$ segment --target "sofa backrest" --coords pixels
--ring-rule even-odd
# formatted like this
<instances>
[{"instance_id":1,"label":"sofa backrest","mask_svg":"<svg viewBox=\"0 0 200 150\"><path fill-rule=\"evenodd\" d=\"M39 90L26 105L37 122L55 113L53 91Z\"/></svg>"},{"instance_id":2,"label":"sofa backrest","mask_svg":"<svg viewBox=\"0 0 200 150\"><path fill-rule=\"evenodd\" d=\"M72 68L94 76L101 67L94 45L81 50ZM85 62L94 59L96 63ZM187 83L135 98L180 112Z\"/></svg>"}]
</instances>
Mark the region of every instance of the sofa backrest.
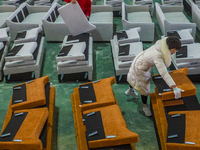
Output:
<instances>
[{"instance_id":1,"label":"sofa backrest","mask_svg":"<svg viewBox=\"0 0 200 150\"><path fill-rule=\"evenodd\" d=\"M56 19L59 15L58 8L61 6L59 4L55 2L46 14L43 18L43 20L47 20L49 22L55 22Z\"/></svg>"},{"instance_id":2,"label":"sofa backrest","mask_svg":"<svg viewBox=\"0 0 200 150\"><path fill-rule=\"evenodd\" d=\"M195 3L192 2L191 4L192 12L192 21L196 23L197 25L197 27L200 31L200 10Z\"/></svg>"},{"instance_id":3,"label":"sofa backrest","mask_svg":"<svg viewBox=\"0 0 200 150\"><path fill-rule=\"evenodd\" d=\"M29 14L26 4L27 6L27 3L22 3L24 4L21 4L19 8L14 11L15 12L10 15L12 16L9 16L7 20L9 20L13 22L21 22L25 19L23 18L26 18Z\"/></svg>"}]
</instances>

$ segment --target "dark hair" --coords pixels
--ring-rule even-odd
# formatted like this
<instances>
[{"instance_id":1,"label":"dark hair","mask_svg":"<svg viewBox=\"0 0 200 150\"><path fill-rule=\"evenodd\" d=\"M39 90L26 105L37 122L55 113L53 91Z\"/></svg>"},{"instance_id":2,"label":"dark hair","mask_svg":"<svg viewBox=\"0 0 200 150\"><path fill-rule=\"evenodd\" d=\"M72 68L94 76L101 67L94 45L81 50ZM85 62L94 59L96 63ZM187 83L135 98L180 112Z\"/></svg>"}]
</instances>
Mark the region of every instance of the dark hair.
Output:
<instances>
[{"instance_id":1,"label":"dark hair","mask_svg":"<svg viewBox=\"0 0 200 150\"><path fill-rule=\"evenodd\" d=\"M166 42L168 46L169 49L173 49L176 48L174 49L179 50L181 47L181 41L179 40L180 39L174 36L169 36L166 40Z\"/></svg>"}]
</instances>

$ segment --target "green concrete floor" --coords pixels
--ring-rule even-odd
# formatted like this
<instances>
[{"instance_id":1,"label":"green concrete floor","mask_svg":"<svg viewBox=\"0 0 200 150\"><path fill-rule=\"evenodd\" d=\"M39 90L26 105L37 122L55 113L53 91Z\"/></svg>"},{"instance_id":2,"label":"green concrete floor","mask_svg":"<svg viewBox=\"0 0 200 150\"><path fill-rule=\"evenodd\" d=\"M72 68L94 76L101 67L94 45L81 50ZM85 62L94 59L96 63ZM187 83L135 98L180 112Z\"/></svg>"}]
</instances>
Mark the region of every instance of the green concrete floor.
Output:
<instances>
[{"instance_id":1,"label":"green concrete floor","mask_svg":"<svg viewBox=\"0 0 200 150\"><path fill-rule=\"evenodd\" d=\"M45 43L46 51L44 62L43 76L48 75L52 84L56 89L56 105L55 122L55 126L53 144L53 150L77 150L76 138L75 133L71 102L70 96L73 92L73 88L77 87L80 84L76 82L68 83L59 83L57 75L56 62L56 56L59 52L61 47L61 43ZM139 142L135 144L136 150L158 150L158 145L154 128L153 121L152 117L146 117L142 111L142 103L140 97L134 99L130 97L125 96L124 93L127 90L128 86L127 84L113 84L112 87L120 108L126 122L129 130L135 132L139 134ZM114 71L110 47L110 43L98 43L94 42L93 45L93 58L94 62L93 67L93 80L96 80L114 76ZM0 84L0 128L2 127L6 114L8 105L11 97L13 84L14 86L20 82L10 83L5 83L5 78ZM152 19L155 24L155 41L160 39L161 33L155 17L155 11ZM121 17L114 17L114 25L117 31L122 29ZM200 83L194 83L197 88L197 96L200 100L200 93L198 89L200 89ZM153 42L151 43L144 43L144 47L145 49L149 47L155 43ZM199 30L197 30L197 36L195 41L200 42L199 38L200 34ZM151 81L151 92L154 92L155 85ZM97 4L102 4L103 1L97 0ZM153 74L157 74L157 71L154 67ZM126 4L131 4L131 1L126 0ZM191 21L191 16L187 16ZM150 101L149 99L148 103L149 105Z\"/></svg>"}]
</instances>

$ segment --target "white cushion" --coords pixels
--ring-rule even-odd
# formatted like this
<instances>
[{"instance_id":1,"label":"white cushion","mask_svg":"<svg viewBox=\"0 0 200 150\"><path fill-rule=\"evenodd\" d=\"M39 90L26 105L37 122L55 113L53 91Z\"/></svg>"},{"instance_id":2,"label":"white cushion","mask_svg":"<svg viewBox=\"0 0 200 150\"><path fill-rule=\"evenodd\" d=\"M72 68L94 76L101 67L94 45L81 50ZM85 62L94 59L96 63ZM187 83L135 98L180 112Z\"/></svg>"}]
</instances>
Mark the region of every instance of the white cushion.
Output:
<instances>
[{"instance_id":1,"label":"white cushion","mask_svg":"<svg viewBox=\"0 0 200 150\"><path fill-rule=\"evenodd\" d=\"M42 28L40 27L38 28L34 28L26 31L26 35L25 38L15 40L14 43L19 44L17 43L31 42L36 42L39 32L43 31L42 30ZM20 31L23 32L25 31Z\"/></svg>"},{"instance_id":2,"label":"white cushion","mask_svg":"<svg viewBox=\"0 0 200 150\"><path fill-rule=\"evenodd\" d=\"M14 46L18 46L23 45L23 46L18 53L14 56L9 56L9 54L8 52L8 56L5 57L5 61L9 61L24 60L33 60L33 55L32 55L35 50L37 47L37 43L35 42L31 42L27 43L16 44L12 47L14 48Z\"/></svg>"},{"instance_id":3,"label":"white cushion","mask_svg":"<svg viewBox=\"0 0 200 150\"><path fill-rule=\"evenodd\" d=\"M64 6L60 7L58 10L65 23L69 30L72 35L75 36L80 34L83 33L96 29L96 26L91 24L87 19L79 5L77 1L76 4L68 3Z\"/></svg>"},{"instance_id":4,"label":"white cushion","mask_svg":"<svg viewBox=\"0 0 200 150\"><path fill-rule=\"evenodd\" d=\"M85 59L85 55L83 54L86 48L86 43L84 42L78 42L80 43L76 43L66 44L62 46L65 47L63 46L68 46L72 45L72 46L69 52L66 56L61 56L61 55L58 57L56 57L57 62L62 61L77 60L81 60Z\"/></svg>"}]
</instances>

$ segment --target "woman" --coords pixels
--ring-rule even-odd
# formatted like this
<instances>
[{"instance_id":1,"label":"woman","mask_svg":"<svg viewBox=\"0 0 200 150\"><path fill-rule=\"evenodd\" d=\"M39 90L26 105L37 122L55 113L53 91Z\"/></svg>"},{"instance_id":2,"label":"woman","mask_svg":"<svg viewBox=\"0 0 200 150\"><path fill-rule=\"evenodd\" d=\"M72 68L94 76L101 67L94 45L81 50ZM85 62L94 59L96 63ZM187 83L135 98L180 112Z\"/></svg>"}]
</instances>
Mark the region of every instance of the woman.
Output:
<instances>
[{"instance_id":1,"label":"woman","mask_svg":"<svg viewBox=\"0 0 200 150\"><path fill-rule=\"evenodd\" d=\"M174 90L175 97L176 99L181 97L181 89L177 88L175 83L169 74L167 70L167 67L169 67L171 63L171 55L173 54L181 48L181 44L180 40L176 37L170 36L172 37L167 37L157 41L155 44L146 50L137 55L134 59L130 68L127 76L127 80L130 85L129 89L125 92L125 95L134 97L138 95L137 94L133 89L133 88L138 91L141 95L141 97L143 105L143 112L144 110L146 116L151 116L151 112L148 107L147 104L147 97L150 93L150 86L151 70L154 65L157 67L158 71L168 86Z\"/></svg>"}]
</instances>

